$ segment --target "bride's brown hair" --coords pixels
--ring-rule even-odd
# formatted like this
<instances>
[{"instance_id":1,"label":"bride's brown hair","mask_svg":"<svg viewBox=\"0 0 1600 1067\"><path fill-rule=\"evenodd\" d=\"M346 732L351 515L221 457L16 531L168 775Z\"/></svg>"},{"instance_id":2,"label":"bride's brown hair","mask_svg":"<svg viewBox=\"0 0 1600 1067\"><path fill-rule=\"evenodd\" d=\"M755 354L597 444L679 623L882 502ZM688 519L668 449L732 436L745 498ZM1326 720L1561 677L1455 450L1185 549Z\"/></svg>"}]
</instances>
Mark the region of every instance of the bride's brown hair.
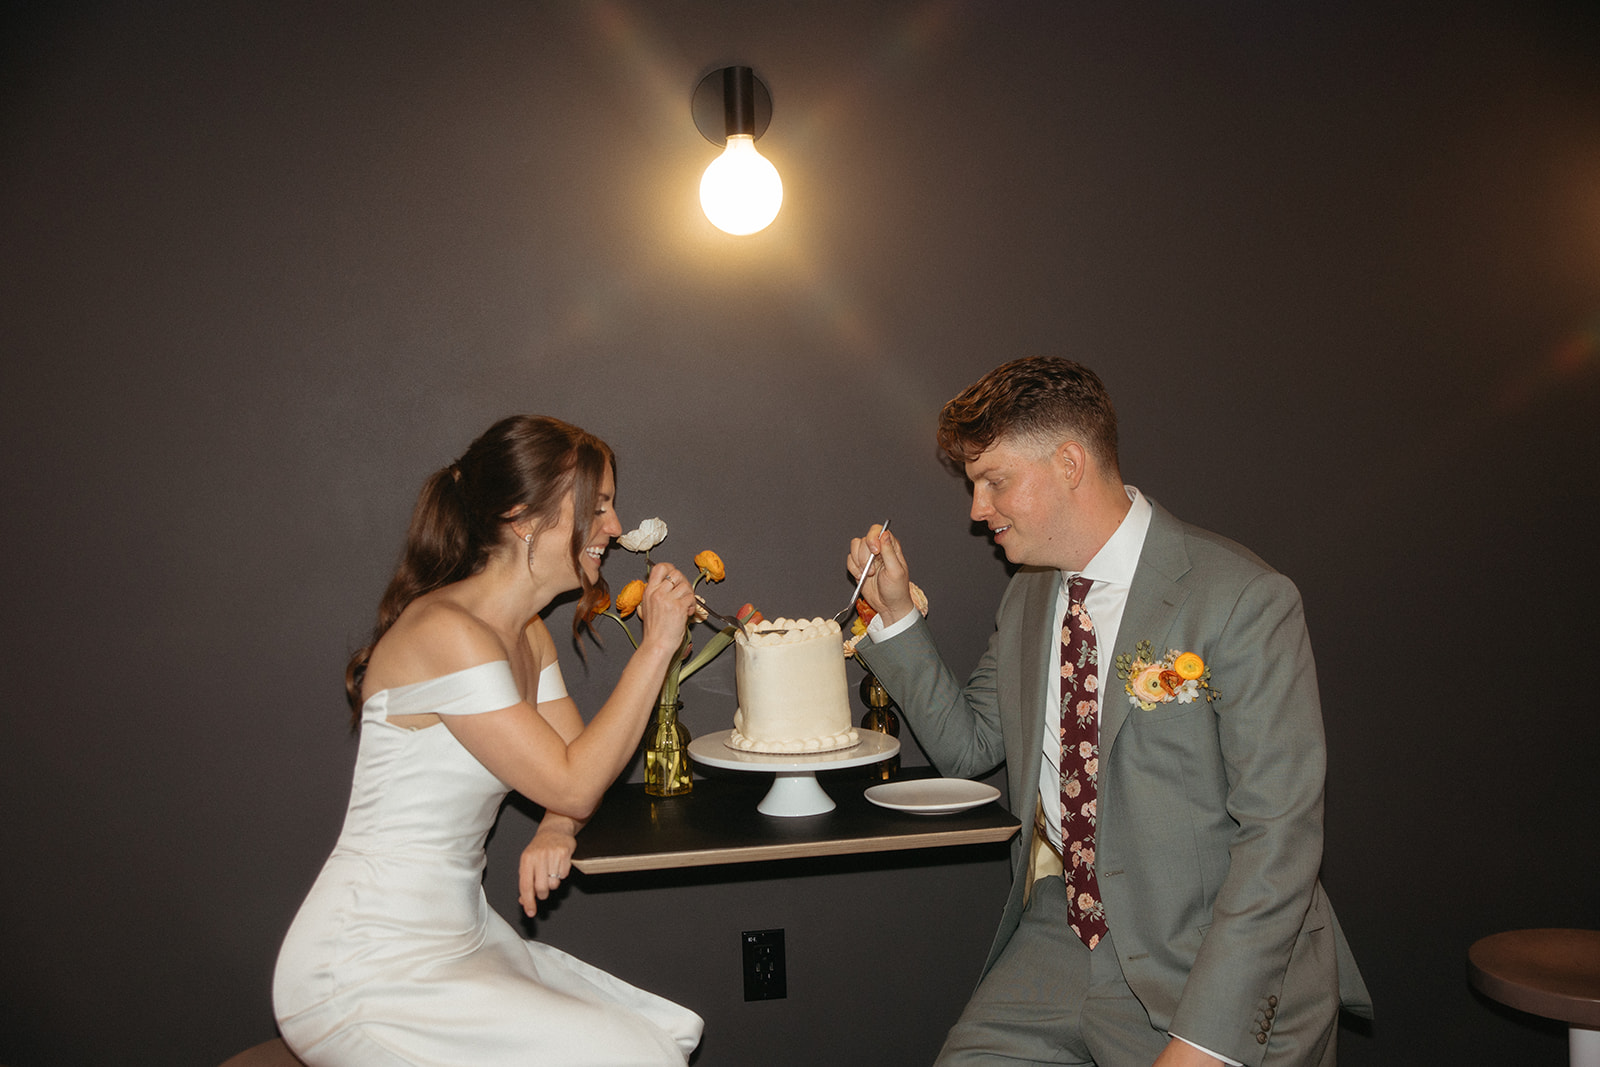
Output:
<instances>
[{"instance_id":1,"label":"bride's brown hair","mask_svg":"<svg viewBox=\"0 0 1600 1067\"><path fill-rule=\"evenodd\" d=\"M570 552L583 587L572 625L575 638L610 598L603 578L591 585L578 562L589 540L592 525L584 518L595 514L606 469L614 465L614 454L601 439L559 419L539 416L513 416L497 422L474 441L460 459L428 477L413 511L401 560L380 602L377 623L367 644L351 656L344 678L355 726L359 724L362 680L373 648L411 601L430 591L477 573L504 536L503 528L513 520L533 522L535 534L559 522L563 501L570 490L575 514Z\"/></svg>"}]
</instances>

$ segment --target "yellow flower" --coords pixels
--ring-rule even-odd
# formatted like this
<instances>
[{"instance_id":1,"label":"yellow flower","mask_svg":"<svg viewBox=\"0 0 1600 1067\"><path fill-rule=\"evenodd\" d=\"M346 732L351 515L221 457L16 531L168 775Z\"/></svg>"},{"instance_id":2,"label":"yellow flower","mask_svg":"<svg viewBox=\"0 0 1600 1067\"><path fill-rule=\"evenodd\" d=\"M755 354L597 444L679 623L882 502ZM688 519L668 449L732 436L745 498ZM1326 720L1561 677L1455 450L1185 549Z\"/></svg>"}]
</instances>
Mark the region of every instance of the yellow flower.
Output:
<instances>
[{"instance_id":1,"label":"yellow flower","mask_svg":"<svg viewBox=\"0 0 1600 1067\"><path fill-rule=\"evenodd\" d=\"M647 585L643 580L635 579L627 584L618 594L616 598L616 606L618 614L625 618L632 614L640 605Z\"/></svg>"},{"instance_id":2,"label":"yellow flower","mask_svg":"<svg viewBox=\"0 0 1600 1067\"><path fill-rule=\"evenodd\" d=\"M723 562L714 551L707 549L697 554L694 558L694 563L705 577L714 582L719 582L725 579L726 574Z\"/></svg>"},{"instance_id":3,"label":"yellow flower","mask_svg":"<svg viewBox=\"0 0 1600 1067\"><path fill-rule=\"evenodd\" d=\"M1176 657L1173 663L1173 668L1183 680L1194 680L1200 678L1205 670L1205 665L1201 657L1192 652L1186 652Z\"/></svg>"}]
</instances>

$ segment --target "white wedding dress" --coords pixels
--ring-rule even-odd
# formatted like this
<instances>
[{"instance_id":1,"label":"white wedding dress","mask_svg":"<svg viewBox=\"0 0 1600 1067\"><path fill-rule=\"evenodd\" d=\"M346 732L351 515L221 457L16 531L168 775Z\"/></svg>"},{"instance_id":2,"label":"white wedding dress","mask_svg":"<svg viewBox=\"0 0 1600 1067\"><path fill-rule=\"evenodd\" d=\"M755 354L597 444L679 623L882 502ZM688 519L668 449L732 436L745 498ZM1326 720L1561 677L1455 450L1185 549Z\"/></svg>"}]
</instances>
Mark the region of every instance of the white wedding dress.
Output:
<instances>
[{"instance_id":1,"label":"white wedding dress","mask_svg":"<svg viewBox=\"0 0 1600 1067\"><path fill-rule=\"evenodd\" d=\"M682 1065L699 1041L703 1021L692 1012L603 972L553 947L525 940L489 907L481 887L485 840L508 788L463 748L443 724L412 731L387 722L389 714L476 714L513 705L522 699L507 663L498 661L372 695L363 707L360 744L349 806L341 837L289 930L277 961L273 996L281 1033L298 1056L313 1067L499 1067L503 1065Z\"/></svg>"}]
</instances>

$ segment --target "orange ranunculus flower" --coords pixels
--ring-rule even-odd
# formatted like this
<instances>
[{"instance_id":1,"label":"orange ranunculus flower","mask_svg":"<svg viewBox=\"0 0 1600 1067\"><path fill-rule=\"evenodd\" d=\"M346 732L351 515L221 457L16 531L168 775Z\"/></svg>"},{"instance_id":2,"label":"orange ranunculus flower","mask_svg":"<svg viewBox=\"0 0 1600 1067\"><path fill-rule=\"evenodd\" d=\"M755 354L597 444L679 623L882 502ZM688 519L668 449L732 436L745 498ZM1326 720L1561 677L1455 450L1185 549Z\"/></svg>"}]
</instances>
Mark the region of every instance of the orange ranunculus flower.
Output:
<instances>
[{"instance_id":1,"label":"orange ranunculus flower","mask_svg":"<svg viewBox=\"0 0 1600 1067\"><path fill-rule=\"evenodd\" d=\"M643 580L636 579L626 584L616 597L616 608L619 615L625 618L632 614L640 605L647 585Z\"/></svg>"},{"instance_id":2,"label":"orange ranunculus flower","mask_svg":"<svg viewBox=\"0 0 1600 1067\"><path fill-rule=\"evenodd\" d=\"M1200 678L1204 673L1205 665L1201 657L1192 652L1186 652L1176 657L1173 664L1173 669L1185 680L1194 680Z\"/></svg>"},{"instance_id":3,"label":"orange ranunculus flower","mask_svg":"<svg viewBox=\"0 0 1600 1067\"><path fill-rule=\"evenodd\" d=\"M1175 694L1182 685L1184 680L1175 670L1161 670L1159 680L1162 689L1169 695Z\"/></svg>"},{"instance_id":4,"label":"orange ranunculus flower","mask_svg":"<svg viewBox=\"0 0 1600 1067\"><path fill-rule=\"evenodd\" d=\"M855 609L858 617L864 626L869 625L871 621L877 613L864 598L858 597L855 604Z\"/></svg>"},{"instance_id":5,"label":"orange ranunculus flower","mask_svg":"<svg viewBox=\"0 0 1600 1067\"><path fill-rule=\"evenodd\" d=\"M724 580L726 574L723 562L714 551L707 549L697 554L694 558L694 563L704 576L715 583Z\"/></svg>"}]
</instances>

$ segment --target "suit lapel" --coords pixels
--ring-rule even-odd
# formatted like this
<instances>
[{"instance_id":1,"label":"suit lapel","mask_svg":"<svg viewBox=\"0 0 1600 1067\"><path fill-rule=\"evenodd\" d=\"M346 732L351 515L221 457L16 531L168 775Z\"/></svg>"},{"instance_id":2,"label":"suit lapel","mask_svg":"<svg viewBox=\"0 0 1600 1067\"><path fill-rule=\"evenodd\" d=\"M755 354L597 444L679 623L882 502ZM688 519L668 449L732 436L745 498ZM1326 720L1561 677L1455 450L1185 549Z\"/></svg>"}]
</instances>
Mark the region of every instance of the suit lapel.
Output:
<instances>
[{"instance_id":1,"label":"suit lapel","mask_svg":"<svg viewBox=\"0 0 1600 1067\"><path fill-rule=\"evenodd\" d=\"M1042 752L1047 686L1060 680L1051 678L1055 645L1060 636L1052 632L1054 606L1059 593L1060 571L1039 572L1024 603L1021 634L1026 635L1022 643L1020 676L1025 689L1019 709L1026 709L1021 724L1023 736L1027 738L1027 746L1022 752L1031 755L1019 761L1024 769L1020 779L1020 788L1030 802L1036 797L1039 785L1040 759L1033 757Z\"/></svg>"},{"instance_id":2,"label":"suit lapel","mask_svg":"<svg viewBox=\"0 0 1600 1067\"><path fill-rule=\"evenodd\" d=\"M1101 654L1114 657L1107 670L1107 690L1101 702L1100 749L1103 756L1111 751L1116 736L1132 707L1115 671L1115 657L1123 654L1132 655L1138 642L1148 640L1158 655L1165 652L1167 637L1187 594L1178 581L1191 567L1184 547L1182 524L1152 500L1152 515L1113 651L1101 649Z\"/></svg>"}]
</instances>

